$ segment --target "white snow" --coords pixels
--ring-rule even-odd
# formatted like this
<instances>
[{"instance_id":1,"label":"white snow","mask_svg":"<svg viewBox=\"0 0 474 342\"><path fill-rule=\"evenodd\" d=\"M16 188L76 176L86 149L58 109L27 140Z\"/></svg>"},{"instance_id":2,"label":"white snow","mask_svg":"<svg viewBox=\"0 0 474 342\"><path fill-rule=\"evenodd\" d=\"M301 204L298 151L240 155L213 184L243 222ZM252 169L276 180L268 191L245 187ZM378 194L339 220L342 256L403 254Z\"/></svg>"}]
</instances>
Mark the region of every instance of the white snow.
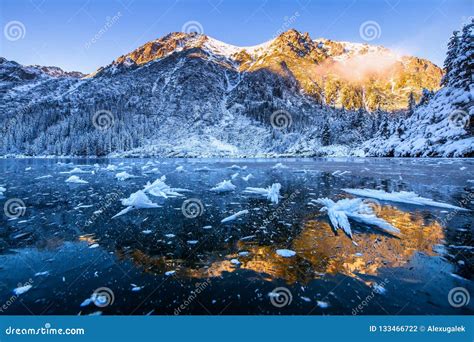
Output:
<instances>
[{"instance_id":1,"label":"white snow","mask_svg":"<svg viewBox=\"0 0 474 342\"><path fill-rule=\"evenodd\" d=\"M18 296L25 293L31 289L32 287L32 285L28 284L27 285L16 287L13 291L16 296Z\"/></svg>"},{"instance_id":2,"label":"white snow","mask_svg":"<svg viewBox=\"0 0 474 342\"><path fill-rule=\"evenodd\" d=\"M236 187L234 184L232 184L231 180L224 180L216 185L216 186L210 189L210 191L219 192L219 193L233 191L237 188Z\"/></svg>"},{"instance_id":3,"label":"white snow","mask_svg":"<svg viewBox=\"0 0 474 342\"><path fill-rule=\"evenodd\" d=\"M281 183L275 183L266 188L262 188L248 187L244 190L244 193L255 194L260 195L271 201L273 203L278 204L280 196Z\"/></svg>"},{"instance_id":4,"label":"white snow","mask_svg":"<svg viewBox=\"0 0 474 342\"><path fill-rule=\"evenodd\" d=\"M69 171L64 171L59 173L63 174L67 174L82 173L92 173L92 171L87 171L80 169L82 168L76 167Z\"/></svg>"},{"instance_id":5,"label":"white snow","mask_svg":"<svg viewBox=\"0 0 474 342\"><path fill-rule=\"evenodd\" d=\"M68 183L85 184L89 183L88 182L82 179L77 176L73 175L74 176L70 176L66 181Z\"/></svg>"},{"instance_id":6,"label":"white snow","mask_svg":"<svg viewBox=\"0 0 474 342\"><path fill-rule=\"evenodd\" d=\"M292 257L296 255L296 252L288 249L277 249L276 252L276 254L282 257L289 258L287 257Z\"/></svg>"},{"instance_id":7,"label":"white snow","mask_svg":"<svg viewBox=\"0 0 474 342\"><path fill-rule=\"evenodd\" d=\"M327 308L329 307L329 303L322 301L317 301L317 306L321 308Z\"/></svg>"},{"instance_id":8,"label":"white snow","mask_svg":"<svg viewBox=\"0 0 474 342\"><path fill-rule=\"evenodd\" d=\"M336 202L327 198L321 198L311 201L324 205L319 211L326 211L329 217L331 223L335 231L342 229L348 236L352 238L352 233L349 219L379 228L383 231L393 235L399 235L400 231L384 220L376 216L373 212L372 207L361 199L343 199Z\"/></svg>"},{"instance_id":9,"label":"white snow","mask_svg":"<svg viewBox=\"0 0 474 342\"><path fill-rule=\"evenodd\" d=\"M177 189L171 188L170 186L165 183L166 177L167 176L162 176L161 178L157 179L152 183L147 182L147 183L143 191L157 197L169 198L170 197L175 197L184 196L176 191L179 189Z\"/></svg>"},{"instance_id":10,"label":"white snow","mask_svg":"<svg viewBox=\"0 0 474 342\"><path fill-rule=\"evenodd\" d=\"M49 175L40 176L35 178L35 180L45 179L50 178L54 177L53 176L48 174Z\"/></svg>"},{"instance_id":11,"label":"white snow","mask_svg":"<svg viewBox=\"0 0 474 342\"><path fill-rule=\"evenodd\" d=\"M281 163L278 163L276 164L271 168L276 169L285 169L289 168L285 165Z\"/></svg>"},{"instance_id":12,"label":"white snow","mask_svg":"<svg viewBox=\"0 0 474 342\"><path fill-rule=\"evenodd\" d=\"M342 190L348 193L358 196L374 198L387 201L397 202L418 205L432 206L450 209L460 210L465 211L469 211L467 209L449 204L440 202L433 201L433 200L428 198L422 197L417 194L413 192L402 191L400 192L386 192L382 190L366 189L354 189L344 188Z\"/></svg>"},{"instance_id":13,"label":"white snow","mask_svg":"<svg viewBox=\"0 0 474 342\"><path fill-rule=\"evenodd\" d=\"M381 285L377 284L374 284L373 287L374 292L378 293L379 294L384 294L386 293L386 289Z\"/></svg>"},{"instance_id":14,"label":"white snow","mask_svg":"<svg viewBox=\"0 0 474 342\"><path fill-rule=\"evenodd\" d=\"M242 176L241 179L247 182L252 178L253 178L255 177L251 174L246 175L248 176Z\"/></svg>"},{"instance_id":15,"label":"white snow","mask_svg":"<svg viewBox=\"0 0 474 342\"><path fill-rule=\"evenodd\" d=\"M235 259L231 259L230 262L234 265L240 265L241 263L239 260L234 258Z\"/></svg>"},{"instance_id":16,"label":"white snow","mask_svg":"<svg viewBox=\"0 0 474 342\"><path fill-rule=\"evenodd\" d=\"M124 171L116 174L115 176L119 181L123 181L132 178L133 178L137 177L130 174L125 171Z\"/></svg>"},{"instance_id":17,"label":"white snow","mask_svg":"<svg viewBox=\"0 0 474 342\"><path fill-rule=\"evenodd\" d=\"M121 199L122 205L127 207L121 211L117 214L112 217L113 218L120 216L133 210L138 209L156 208L161 207L157 204L152 202L145 193L144 191L140 190L134 193L133 193L126 199Z\"/></svg>"},{"instance_id":18,"label":"white snow","mask_svg":"<svg viewBox=\"0 0 474 342\"><path fill-rule=\"evenodd\" d=\"M225 223L231 221L232 221L243 215L247 214L250 212L247 210L242 210L221 220L221 223Z\"/></svg>"},{"instance_id":19,"label":"white snow","mask_svg":"<svg viewBox=\"0 0 474 342\"><path fill-rule=\"evenodd\" d=\"M135 284L132 283L131 286L132 286L131 291L136 292L137 292L143 289L145 287L143 286L139 286Z\"/></svg>"},{"instance_id":20,"label":"white snow","mask_svg":"<svg viewBox=\"0 0 474 342\"><path fill-rule=\"evenodd\" d=\"M106 168L107 171L116 171L117 168L118 167L112 164L109 164Z\"/></svg>"}]
</instances>

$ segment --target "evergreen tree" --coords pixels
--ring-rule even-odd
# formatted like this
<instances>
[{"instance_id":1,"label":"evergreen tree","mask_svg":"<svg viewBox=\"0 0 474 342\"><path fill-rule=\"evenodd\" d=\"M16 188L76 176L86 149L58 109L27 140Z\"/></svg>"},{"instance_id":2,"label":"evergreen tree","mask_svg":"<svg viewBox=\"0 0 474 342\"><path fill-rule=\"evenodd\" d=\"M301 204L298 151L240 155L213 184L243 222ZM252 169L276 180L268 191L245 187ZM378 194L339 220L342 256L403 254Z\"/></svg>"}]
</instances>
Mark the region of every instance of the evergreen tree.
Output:
<instances>
[{"instance_id":1,"label":"evergreen tree","mask_svg":"<svg viewBox=\"0 0 474 342\"><path fill-rule=\"evenodd\" d=\"M327 146L330 145L331 141L331 134L329 125L327 121L326 120L323 126L321 138L321 143L323 146Z\"/></svg>"},{"instance_id":2,"label":"evergreen tree","mask_svg":"<svg viewBox=\"0 0 474 342\"><path fill-rule=\"evenodd\" d=\"M451 85L451 81L454 67L455 67L454 63L457 55L459 44L459 31L454 31L448 43L448 48L446 58L444 62L444 66L445 74L441 81L441 86L446 86Z\"/></svg>"},{"instance_id":3,"label":"evergreen tree","mask_svg":"<svg viewBox=\"0 0 474 342\"><path fill-rule=\"evenodd\" d=\"M408 114L411 115L412 115L414 110L416 106L416 102L413 91L412 93L411 91L408 98Z\"/></svg>"},{"instance_id":4,"label":"evergreen tree","mask_svg":"<svg viewBox=\"0 0 474 342\"><path fill-rule=\"evenodd\" d=\"M465 25L462 30L462 35L459 44L457 57L455 60L455 78L452 82L453 87L465 89L467 92L474 82L473 76L474 64L474 19L472 19L471 22Z\"/></svg>"}]
</instances>

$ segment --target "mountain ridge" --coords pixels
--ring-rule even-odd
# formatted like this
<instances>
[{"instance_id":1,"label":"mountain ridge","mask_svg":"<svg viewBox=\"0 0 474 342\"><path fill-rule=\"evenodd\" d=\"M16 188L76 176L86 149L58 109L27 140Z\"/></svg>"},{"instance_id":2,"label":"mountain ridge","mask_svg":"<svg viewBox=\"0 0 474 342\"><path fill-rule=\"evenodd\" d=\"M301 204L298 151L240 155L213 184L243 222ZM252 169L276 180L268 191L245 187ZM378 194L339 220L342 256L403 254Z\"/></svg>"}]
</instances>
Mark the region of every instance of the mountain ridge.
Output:
<instances>
[{"instance_id":1,"label":"mountain ridge","mask_svg":"<svg viewBox=\"0 0 474 342\"><path fill-rule=\"evenodd\" d=\"M439 68L415 57L399 58L385 48L353 44L345 46L328 40L314 39L291 29L273 40L244 50L198 34L174 33L145 44L84 78L48 77L37 80L18 80L0 83L0 94L2 100L0 121L6 122L0 153L79 155L139 154L166 156L219 156L294 155L307 156L335 154L365 153L360 144L377 136L380 127L395 126L410 114L408 99L422 102L431 91L424 89L423 84L438 89L442 73ZM371 58L377 58L376 69L362 65ZM97 120L97 115L105 114L104 120ZM367 153L379 153L366 148Z\"/></svg>"}]
</instances>

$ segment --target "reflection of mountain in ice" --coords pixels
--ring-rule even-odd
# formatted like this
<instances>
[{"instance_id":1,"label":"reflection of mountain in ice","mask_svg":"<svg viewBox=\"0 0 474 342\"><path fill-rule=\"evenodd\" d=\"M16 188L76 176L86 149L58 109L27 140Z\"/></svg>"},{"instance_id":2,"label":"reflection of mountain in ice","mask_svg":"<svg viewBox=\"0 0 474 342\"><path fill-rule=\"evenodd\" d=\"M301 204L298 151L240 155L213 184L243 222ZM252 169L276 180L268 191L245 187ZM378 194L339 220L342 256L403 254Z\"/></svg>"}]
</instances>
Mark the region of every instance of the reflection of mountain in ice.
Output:
<instances>
[{"instance_id":1,"label":"reflection of mountain in ice","mask_svg":"<svg viewBox=\"0 0 474 342\"><path fill-rule=\"evenodd\" d=\"M453 313L440 294L456 286L470 286L469 256L472 252L470 212L438 207L385 201L378 206L365 208L373 202L346 193L343 189L380 189L387 193L409 191L436 202L455 204L471 209L473 166L470 160L311 160L284 160L285 168L273 168L277 161L269 160L213 160L136 159L120 160L29 160L0 160L0 180L5 198L0 201L2 208L9 198L23 199L26 209L24 215L14 220L0 217L0 276L8 292L0 292L0 301L5 300L18 285L33 277L32 287L21 295L25 305L41 313L44 303L53 303L46 313L93 314L99 309L93 305L79 306L99 285L109 287L117 294L114 305L102 310L106 313L130 314L130 300L144 303L134 314L173 313L176 303L180 303L199 282L209 281L210 290L198 300L208 307L227 313L241 313L237 293L247 304L245 313L275 313L266 296L283 280L294 295L294 303L288 312L306 314L316 306L316 313L349 314L353 300L370 293L387 278L383 298L376 298L386 309L400 310L400 297L412 301L403 313ZM352 238L333 232L330 214L319 211L322 205L314 201L319 198L329 198L323 205L346 214ZM383 222L400 230L396 237L377 229L371 222L354 219L354 214ZM231 179L235 189L218 193L210 190L222 181ZM194 203L200 215L186 215L184 203ZM434 274L439 278L423 289L431 299L416 295ZM65 185L67 178L79 175L86 183ZM136 176L121 182L116 175L121 173ZM189 313L203 313L200 306L190 305ZM12 306L11 313L23 313L23 306ZM380 313L380 308L374 306L367 309L367 313ZM162 282L160 294L151 292ZM345 282L339 289L329 293L341 281ZM67 294L57 290L69 285ZM328 303L326 308L317 306L317 302ZM71 175L70 170L83 171ZM254 175L245 180L242 175Z\"/></svg>"}]
</instances>

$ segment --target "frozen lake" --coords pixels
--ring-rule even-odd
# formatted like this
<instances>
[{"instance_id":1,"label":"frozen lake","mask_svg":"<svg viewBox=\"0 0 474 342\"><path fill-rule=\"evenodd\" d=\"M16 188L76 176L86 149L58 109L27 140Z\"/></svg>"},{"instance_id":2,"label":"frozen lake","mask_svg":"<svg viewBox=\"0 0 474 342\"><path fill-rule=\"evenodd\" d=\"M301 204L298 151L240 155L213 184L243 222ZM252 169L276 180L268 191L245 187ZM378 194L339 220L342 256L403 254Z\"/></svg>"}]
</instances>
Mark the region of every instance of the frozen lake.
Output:
<instances>
[{"instance_id":1,"label":"frozen lake","mask_svg":"<svg viewBox=\"0 0 474 342\"><path fill-rule=\"evenodd\" d=\"M450 304L448 293L454 288L461 287L474 295L472 280L474 272L473 212L382 201L376 214L398 228L403 235L395 237L351 221L353 240L342 232L335 233L321 205L310 203L312 199L327 197L333 200L356 197L344 192L343 188L381 189L387 191L412 191L423 197L473 210L474 160L420 159L342 159L239 159L0 159L0 186L6 187L0 205L6 208L15 200L21 206L1 213L0 220L0 305L0 314L213 314L391 314L474 314L473 303L458 308ZM159 208L133 210L115 218L111 218L126 207L119 201L164 175L168 184L183 196L167 198L148 196ZM264 198L243 192L246 187L266 187L280 182L282 197L277 205ZM231 180L236 190L223 193L209 191L223 180ZM243 210L249 212L222 224L224 218ZM87 182L83 184L66 182L73 175ZM118 181L116 175L124 172L135 177ZM281 249L292 251L295 255L282 256Z\"/></svg>"}]
</instances>

